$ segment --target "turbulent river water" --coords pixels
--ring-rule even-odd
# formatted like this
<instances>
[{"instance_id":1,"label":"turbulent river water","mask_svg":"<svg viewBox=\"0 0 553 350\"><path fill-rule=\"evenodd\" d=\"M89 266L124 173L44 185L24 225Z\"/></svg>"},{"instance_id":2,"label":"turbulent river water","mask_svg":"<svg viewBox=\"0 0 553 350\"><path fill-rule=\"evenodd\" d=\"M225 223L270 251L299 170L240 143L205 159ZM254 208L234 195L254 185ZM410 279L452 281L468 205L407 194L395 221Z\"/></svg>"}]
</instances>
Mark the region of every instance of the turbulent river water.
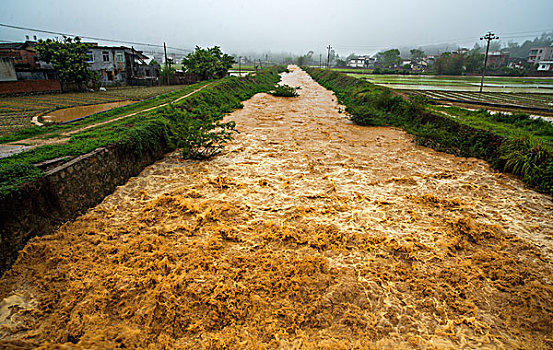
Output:
<instances>
[{"instance_id":1,"label":"turbulent river water","mask_svg":"<svg viewBox=\"0 0 553 350\"><path fill-rule=\"evenodd\" d=\"M516 348L545 349L553 347L553 205L550 197L528 190L517 178L492 171L485 161L457 157L415 145L411 137L399 129L359 127L350 122L332 93L319 86L304 72L294 67L290 73L283 74L282 83L301 87L297 99L258 94L225 119L236 121L239 132L221 155L204 162L184 160L175 152L142 172L74 222L66 223L55 234L33 239L20 254L20 258L0 283L0 344L27 347L68 344L75 348L243 348L318 349L387 348L441 349L458 348Z\"/></svg>"}]
</instances>

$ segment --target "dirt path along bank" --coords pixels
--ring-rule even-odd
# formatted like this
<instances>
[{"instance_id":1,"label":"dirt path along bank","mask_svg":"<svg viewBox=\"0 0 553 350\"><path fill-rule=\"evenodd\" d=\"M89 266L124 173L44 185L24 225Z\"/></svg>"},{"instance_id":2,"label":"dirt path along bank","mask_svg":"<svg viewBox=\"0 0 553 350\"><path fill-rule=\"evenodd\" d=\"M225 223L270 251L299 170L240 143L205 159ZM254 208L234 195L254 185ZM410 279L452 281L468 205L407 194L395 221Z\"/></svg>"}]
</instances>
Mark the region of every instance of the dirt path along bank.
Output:
<instances>
[{"instance_id":1,"label":"dirt path along bank","mask_svg":"<svg viewBox=\"0 0 553 350\"><path fill-rule=\"evenodd\" d=\"M230 348L329 349L404 348L408 349L509 348L547 349L553 347L552 199L527 189L516 178L492 172L486 162L448 155L415 145L409 135L397 129L360 127L349 123L332 95L297 68L282 78L285 84L301 87L299 98L290 99L258 94L244 104L244 108L227 117L236 121L240 133L223 154L207 162L183 161L176 152L145 170L75 222L65 224L56 234L32 240L0 283L0 345L38 346L68 343L77 348Z\"/></svg>"}]
</instances>

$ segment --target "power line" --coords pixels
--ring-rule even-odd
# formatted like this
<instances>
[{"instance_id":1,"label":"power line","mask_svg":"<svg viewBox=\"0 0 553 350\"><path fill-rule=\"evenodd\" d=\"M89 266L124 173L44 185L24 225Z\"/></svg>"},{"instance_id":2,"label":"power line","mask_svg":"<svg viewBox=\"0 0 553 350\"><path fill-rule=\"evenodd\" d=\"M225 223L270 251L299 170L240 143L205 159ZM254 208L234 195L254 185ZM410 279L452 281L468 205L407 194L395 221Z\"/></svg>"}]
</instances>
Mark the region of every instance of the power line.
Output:
<instances>
[{"instance_id":1,"label":"power line","mask_svg":"<svg viewBox=\"0 0 553 350\"><path fill-rule=\"evenodd\" d=\"M553 29L549 28L550 29L540 30L527 31L519 32L514 32L504 33L505 35L512 34L532 34L541 33L545 33L553 31Z\"/></svg>"},{"instance_id":2,"label":"power line","mask_svg":"<svg viewBox=\"0 0 553 350\"><path fill-rule=\"evenodd\" d=\"M115 39L111 39L92 37L65 33L33 28L18 26L11 25L0 23L0 27L4 27L13 29L24 30L49 34L65 36L70 37L79 37L85 39L102 41L127 44L144 46L149 47L153 47L162 48L165 46L155 44L138 42L128 41ZM192 52L191 50L167 46L169 49L187 52Z\"/></svg>"},{"instance_id":3,"label":"power line","mask_svg":"<svg viewBox=\"0 0 553 350\"><path fill-rule=\"evenodd\" d=\"M525 38L529 35L537 35L550 32L553 32L553 29L547 29L545 30L539 30L520 32L514 32L506 33L501 38L508 39ZM357 49L361 50L374 49L385 49L393 46L389 45L346 45L342 46L335 46L335 48L340 49L349 49L353 50ZM403 46L418 47L445 44L444 40L440 42L436 41L434 42L421 44L397 45L398 46ZM449 42L466 42L474 40L476 36L469 37L448 39Z\"/></svg>"}]
</instances>

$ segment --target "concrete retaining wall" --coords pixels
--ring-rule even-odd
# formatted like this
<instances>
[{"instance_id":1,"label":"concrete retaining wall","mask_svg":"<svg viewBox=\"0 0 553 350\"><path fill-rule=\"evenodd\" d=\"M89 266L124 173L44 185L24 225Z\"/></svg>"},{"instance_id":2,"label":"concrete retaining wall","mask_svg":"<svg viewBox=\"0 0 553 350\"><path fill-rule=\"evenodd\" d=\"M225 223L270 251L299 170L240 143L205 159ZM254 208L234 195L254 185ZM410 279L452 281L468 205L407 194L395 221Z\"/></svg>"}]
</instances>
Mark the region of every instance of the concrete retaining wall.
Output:
<instances>
[{"instance_id":1,"label":"concrete retaining wall","mask_svg":"<svg viewBox=\"0 0 553 350\"><path fill-rule=\"evenodd\" d=\"M162 158L167 150L164 144L158 151L143 152L140 156L117 145L112 145L78 157L49 171L40 179L36 182L25 184L20 191L0 201L0 275L10 267L15 261L18 253L32 237L51 233L63 223L76 217L99 203L119 186L127 182L130 177L138 175L145 167Z\"/></svg>"}]
</instances>

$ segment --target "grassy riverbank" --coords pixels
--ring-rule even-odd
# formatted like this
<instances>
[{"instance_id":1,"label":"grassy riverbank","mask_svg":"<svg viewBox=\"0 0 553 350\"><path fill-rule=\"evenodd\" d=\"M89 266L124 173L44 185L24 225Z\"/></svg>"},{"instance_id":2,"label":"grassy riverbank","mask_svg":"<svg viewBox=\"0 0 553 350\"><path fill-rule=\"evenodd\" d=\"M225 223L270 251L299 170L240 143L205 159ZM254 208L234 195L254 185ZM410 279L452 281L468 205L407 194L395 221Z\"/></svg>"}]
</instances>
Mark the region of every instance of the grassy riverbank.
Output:
<instances>
[{"instance_id":1,"label":"grassy riverbank","mask_svg":"<svg viewBox=\"0 0 553 350\"><path fill-rule=\"evenodd\" d=\"M448 114L430 109L423 98L414 97L407 101L386 88L372 84L366 81L335 72L308 68L308 73L323 86L334 91L341 102L346 105L353 121L358 124L372 126L392 126L399 127L414 135L419 143L443 151L463 156L476 157L487 160L496 169L518 175L530 186L544 193L553 194L553 144L551 140L553 128L541 120L531 119L528 115L520 114L511 116L499 114L492 115L486 112L478 111L474 112L454 110Z\"/></svg>"},{"instance_id":2,"label":"grassy riverbank","mask_svg":"<svg viewBox=\"0 0 553 350\"><path fill-rule=\"evenodd\" d=\"M183 132L194 132L203 125L189 121L210 119L214 124L227 113L242 106L241 102L259 92L271 90L280 78L277 71L282 71L284 67L274 67L256 75L242 78L232 77L222 79L171 106L164 107L144 114L139 114L113 122L94 127L72 135L65 143L40 146L25 152L0 160L0 196L5 196L14 191L23 183L39 178L44 172L34 164L62 157L73 157L87 153L97 148L116 143L122 145L131 152L139 153L146 149L157 149L161 147L168 151L182 146ZM129 112L128 108L134 108L129 106L107 112L112 118L114 114ZM176 118L174 111L175 107L180 110ZM99 118L108 118L103 114Z\"/></svg>"}]
</instances>

